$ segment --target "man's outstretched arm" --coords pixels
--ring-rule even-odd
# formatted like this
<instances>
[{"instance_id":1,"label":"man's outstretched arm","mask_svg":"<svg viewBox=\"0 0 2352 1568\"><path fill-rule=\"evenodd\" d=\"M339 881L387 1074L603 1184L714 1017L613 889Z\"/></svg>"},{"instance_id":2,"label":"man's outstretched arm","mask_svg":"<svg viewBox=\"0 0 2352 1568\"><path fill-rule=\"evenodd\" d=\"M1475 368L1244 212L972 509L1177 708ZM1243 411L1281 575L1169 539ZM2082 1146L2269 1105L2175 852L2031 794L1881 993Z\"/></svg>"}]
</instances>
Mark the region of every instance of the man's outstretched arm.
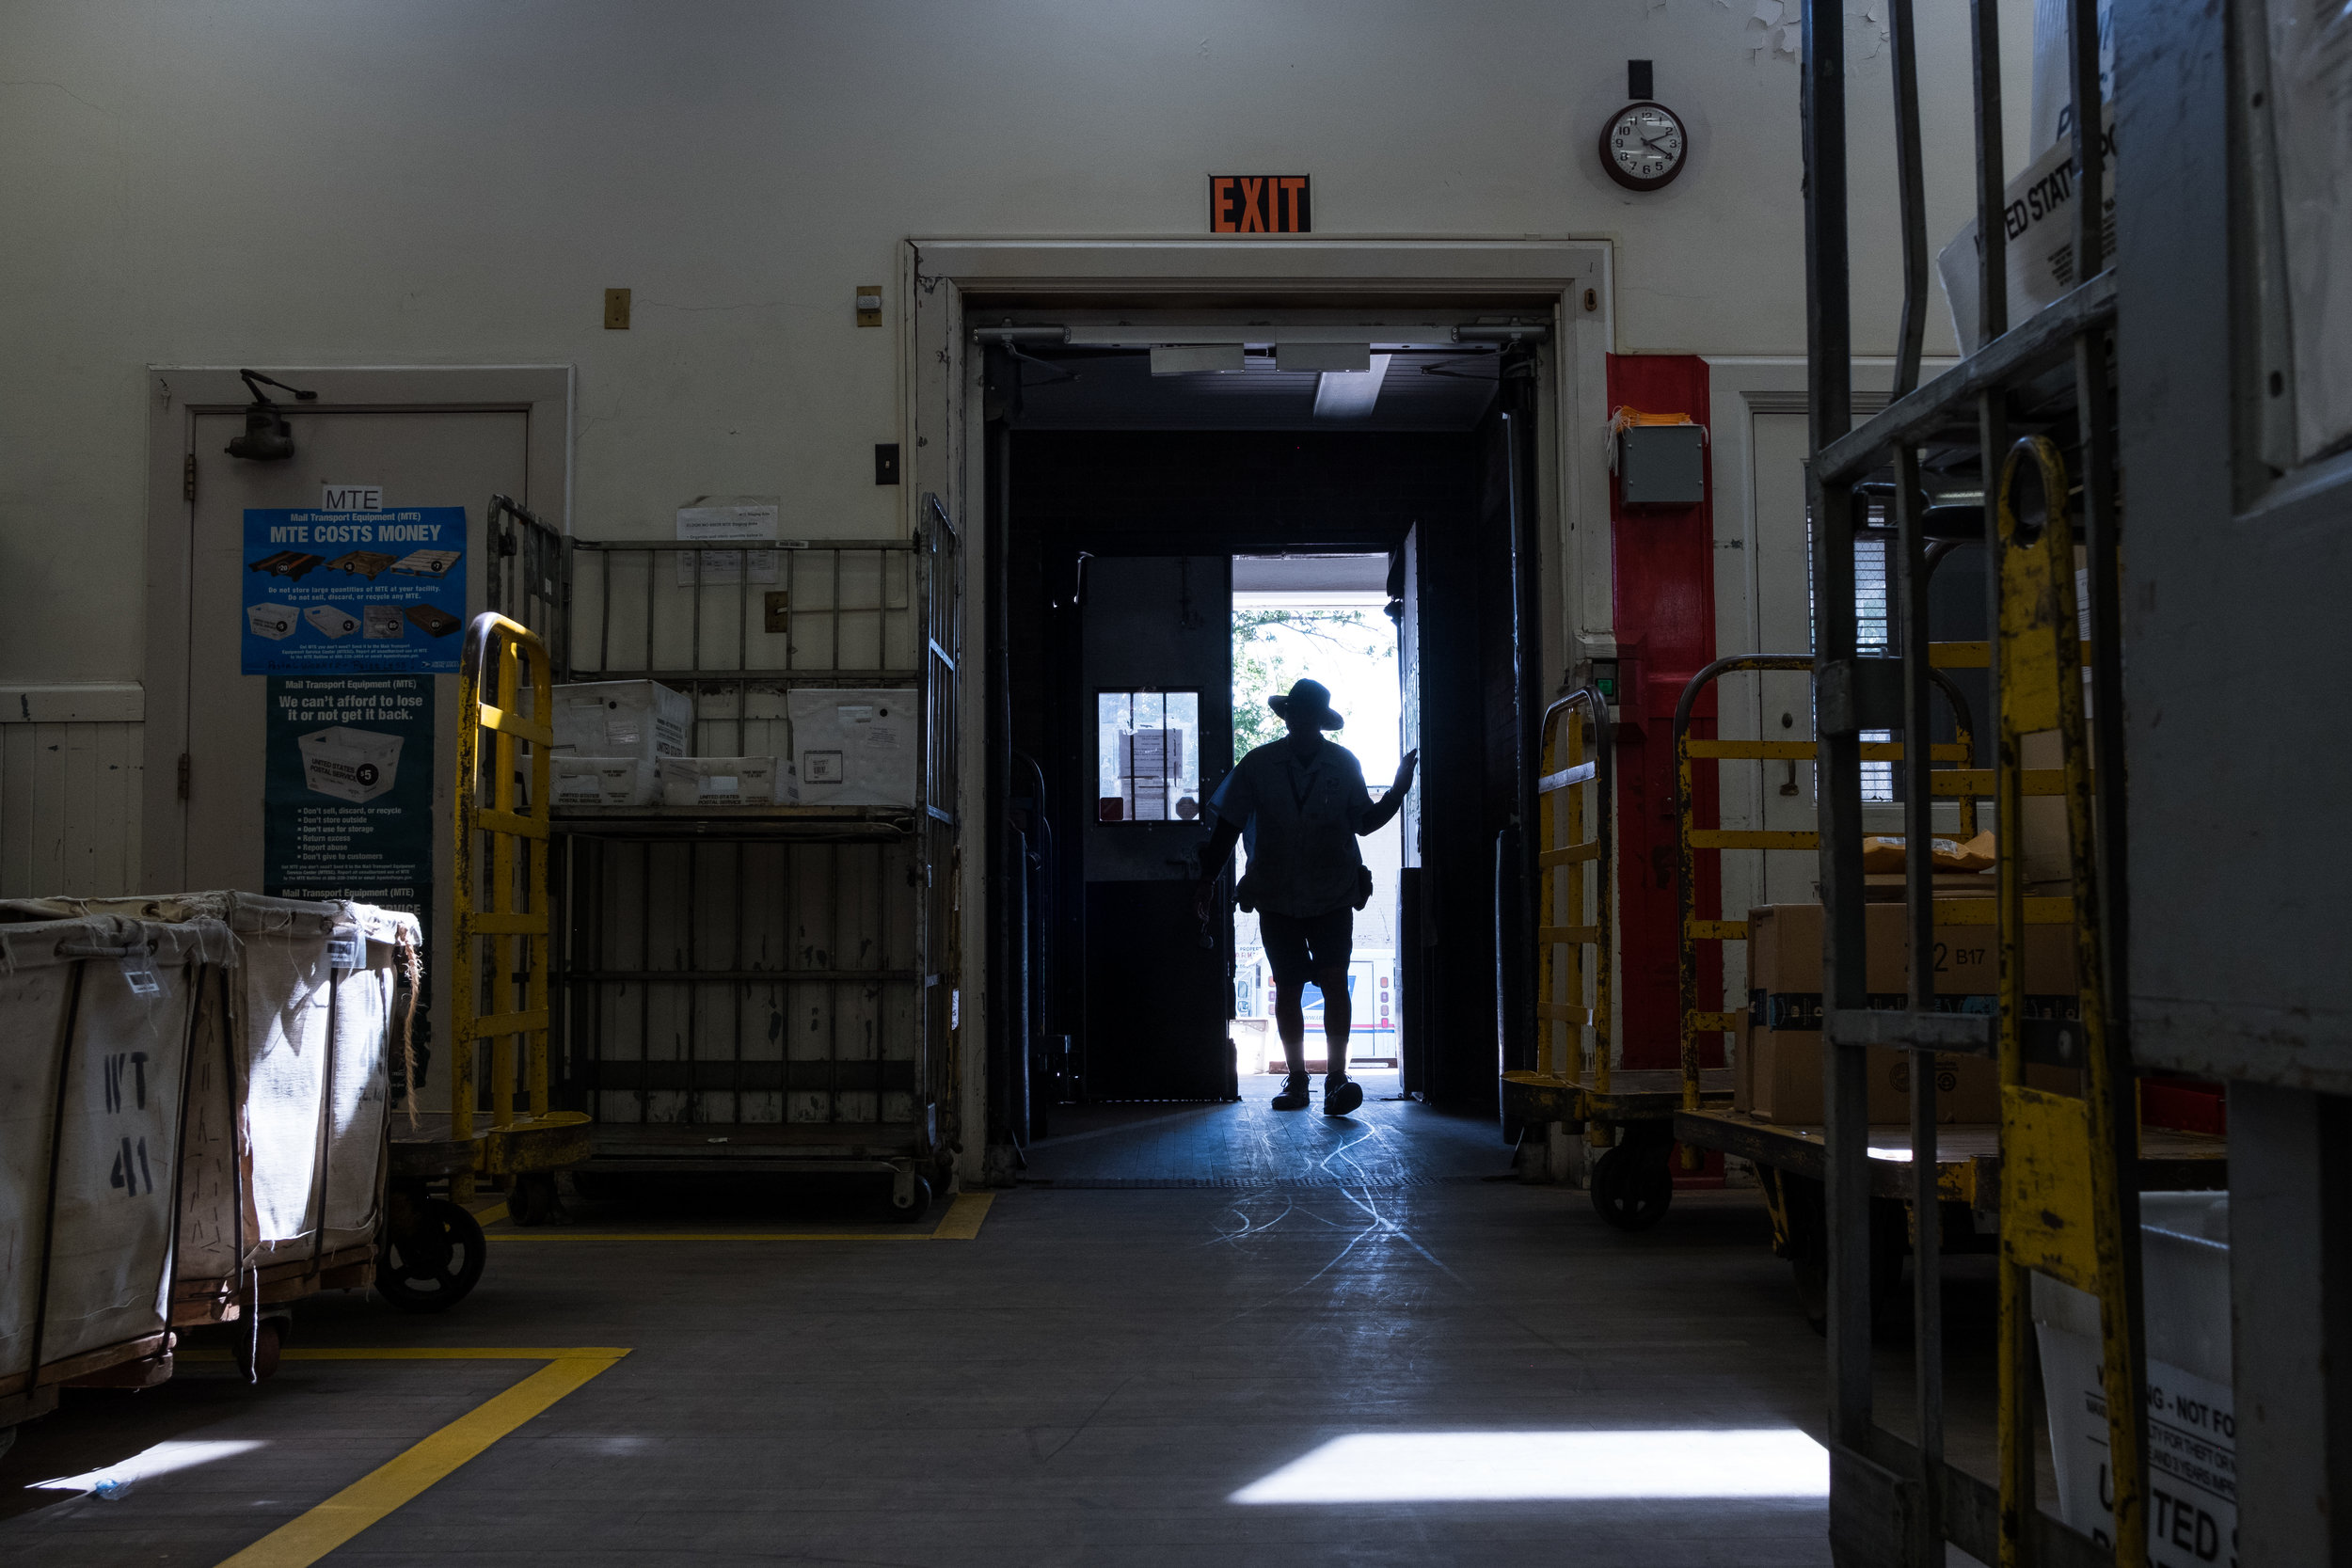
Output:
<instances>
[{"instance_id":1,"label":"man's outstretched arm","mask_svg":"<svg viewBox=\"0 0 2352 1568\"><path fill-rule=\"evenodd\" d=\"M1358 830L1359 836L1368 836L1386 825L1401 809L1413 782L1417 765L1418 750L1406 753L1402 760L1391 786L1383 798L1370 807Z\"/></svg>"}]
</instances>

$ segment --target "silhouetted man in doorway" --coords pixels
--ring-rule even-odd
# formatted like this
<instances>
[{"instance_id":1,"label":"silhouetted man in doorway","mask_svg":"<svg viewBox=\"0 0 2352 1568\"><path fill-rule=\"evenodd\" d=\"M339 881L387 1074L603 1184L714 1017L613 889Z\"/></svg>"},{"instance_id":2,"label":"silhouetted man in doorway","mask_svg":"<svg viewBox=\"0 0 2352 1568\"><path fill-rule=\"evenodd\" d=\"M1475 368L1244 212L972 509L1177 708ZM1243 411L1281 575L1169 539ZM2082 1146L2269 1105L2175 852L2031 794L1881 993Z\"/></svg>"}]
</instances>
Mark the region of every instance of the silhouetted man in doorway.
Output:
<instances>
[{"instance_id":1,"label":"silhouetted man in doorway","mask_svg":"<svg viewBox=\"0 0 2352 1568\"><path fill-rule=\"evenodd\" d=\"M1400 811L1414 778L1418 752L1405 753L1391 789L1378 803L1371 800L1358 758L1322 734L1344 726L1323 684L1302 679L1267 705L1288 725L1288 736L1258 747L1242 758L1207 802L1216 826L1205 854L1196 908L1204 923L1212 916L1216 884L1237 839L1247 839L1248 866L1237 895L1241 909L1256 911L1275 988L1275 1019L1289 1069L1285 1086L1271 1103L1278 1110L1301 1110L1311 1102L1304 1045L1303 991L1311 980L1322 990L1327 1054L1324 1114L1344 1117L1362 1103L1362 1089L1345 1076L1351 1009L1346 977L1352 951L1352 913L1368 900L1371 881L1355 841L1378 830Z\"/></svg>"}]
</instances>

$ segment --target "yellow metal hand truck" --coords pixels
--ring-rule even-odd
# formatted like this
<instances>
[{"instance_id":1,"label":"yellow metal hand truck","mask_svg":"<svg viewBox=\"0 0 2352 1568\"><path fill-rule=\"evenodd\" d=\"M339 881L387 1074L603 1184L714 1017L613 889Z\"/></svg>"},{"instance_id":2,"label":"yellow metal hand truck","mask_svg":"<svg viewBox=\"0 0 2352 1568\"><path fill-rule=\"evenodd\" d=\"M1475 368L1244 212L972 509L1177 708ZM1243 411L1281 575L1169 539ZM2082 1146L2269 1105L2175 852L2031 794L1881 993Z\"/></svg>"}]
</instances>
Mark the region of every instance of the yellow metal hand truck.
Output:
<instances>
[{"instance_id":1,"label":"yellow metal hand truck","mask_svg":"<svg viewBox=\"0 0 2352 1568\"><path fill-rule=\"evenodd\" d=\"M1683 1096L1673 1069L1622 1069L1613 1062L1612 990L1614 957L1613 760L1607 697L1595 687L1568 691L1549 707L1541 723L1534 865L1536 898L1538 1065L1533 1069L1504 1071L1500 1084L1505 1125L1537 1136L1555 1125L1581 1128L1594 1154L1587 1183L1595 1209L1613 1226L1629 1230L1647 1227L1666 1212L1673 1191L1665 1155L1667 1127ZM1709 1086L1713 1100L1728 1101L1728 1082Z\"/></svg>"},{"instance_id":2,"label":"yellow metal hand truck","mask_svg":"<svg viewBox=\"0 0 2352 1568\"><path fill-rule=\"evenodd\" d=\"M510 1217L519 1225L542 1223L555 1214L554 1173L590 1157L590 1119L585 1113L550 1109L548 1093L550 932L548 873L553 673L548 651L537 634L493 611L473 621L463 653L460 678L461 719L454 792L454 906L450 1138L475 1148L471 1170L453 1178L454 1196L464 1202L480 1175L505 1180ZM490 1126L477 1133L474 1119L486 1100ZM485 1040L489 1046L486 1077L476 1047Z\"/></svg>"}]
</instances>

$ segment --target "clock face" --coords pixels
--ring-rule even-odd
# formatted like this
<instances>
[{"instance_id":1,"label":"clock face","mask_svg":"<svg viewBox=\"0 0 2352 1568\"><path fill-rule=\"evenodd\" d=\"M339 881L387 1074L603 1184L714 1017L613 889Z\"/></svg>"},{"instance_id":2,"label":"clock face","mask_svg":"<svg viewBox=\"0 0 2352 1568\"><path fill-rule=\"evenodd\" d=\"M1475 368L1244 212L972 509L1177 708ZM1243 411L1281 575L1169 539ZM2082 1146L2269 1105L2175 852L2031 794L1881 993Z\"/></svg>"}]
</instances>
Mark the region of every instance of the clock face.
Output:
<instances>
[{"instance_id":1,"label":"clock face","mask_svg":"<svg viewBox=\"0 0 2352 1568\"><path fill-rule=\"evenodd\" d=\"M1683 126L1672 111L1656 103L1635 103L1621 108L1602 133L1599 150L1604 167L1613 180L1630 189L1645 191L1662 187L1681 172L1688 143Z\"/></svg>"}]
</instances>

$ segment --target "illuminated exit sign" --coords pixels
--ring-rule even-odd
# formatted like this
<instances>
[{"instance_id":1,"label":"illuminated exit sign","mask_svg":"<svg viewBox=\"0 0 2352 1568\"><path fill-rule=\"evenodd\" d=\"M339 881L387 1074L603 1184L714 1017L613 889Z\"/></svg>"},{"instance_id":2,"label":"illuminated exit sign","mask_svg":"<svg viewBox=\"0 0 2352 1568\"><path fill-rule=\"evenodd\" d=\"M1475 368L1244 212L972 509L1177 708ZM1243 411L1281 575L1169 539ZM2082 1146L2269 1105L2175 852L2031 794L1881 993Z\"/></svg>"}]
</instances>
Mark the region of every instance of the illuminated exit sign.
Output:
<instances>
[{"instance_id":1,"label":"illuminated exit sign","mask_svg":"<svg viewBox=\"0 0 2352 1568\"><path fill-rule=\"evenodd\" d=\"M1312 231L1310 181L1308 176L1211 176L1210 180L1210 230L1216 233L1305 233Z\"/></svg>"}]
</instances>

